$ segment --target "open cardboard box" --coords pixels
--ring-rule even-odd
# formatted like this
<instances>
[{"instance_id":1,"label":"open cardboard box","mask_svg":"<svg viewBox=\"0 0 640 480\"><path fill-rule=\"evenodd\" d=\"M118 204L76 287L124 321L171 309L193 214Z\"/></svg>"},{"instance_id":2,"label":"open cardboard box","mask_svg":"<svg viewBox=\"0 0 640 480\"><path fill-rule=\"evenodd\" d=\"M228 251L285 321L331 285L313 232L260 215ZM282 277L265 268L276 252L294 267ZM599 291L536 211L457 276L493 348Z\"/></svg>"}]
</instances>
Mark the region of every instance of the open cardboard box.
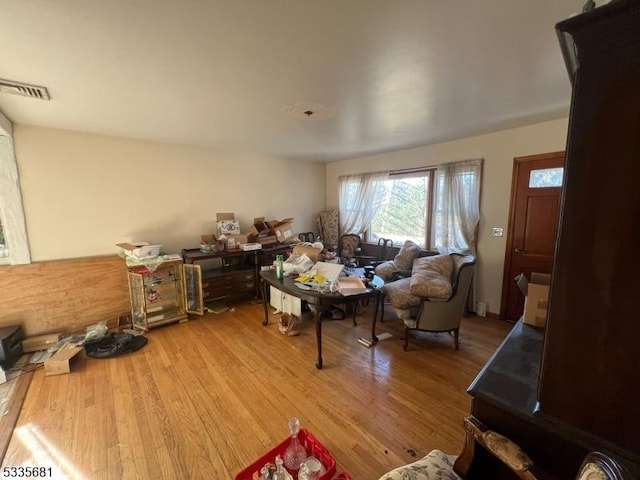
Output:
<instances>
[{"instance_id":1,"label":"open cardboard box","mask_svg":"<svg viewBox=\"0 0 640 480\"><path fill-rule=\"evenodd\" d=\"M292 227L293 218L287 218L281 221L273 220L266 223L272 231L276 238L278 242L284 242L294 236L293 232Z\"/></svg>"},{"instance_id":2,"label":"open cardboard box","mask_svg":"<svg viewBox=\"0 0 640 480\"><path fill-rule=\"evenodd\" d=\"M216 213L217 229L217 235L219 236L223 235L227 236L232 235L236 235L240 234L240 228L239 221L235 219L235 213Z\"/></svg>"},{"instance_id":3,"label":"open cardboard box","mask_svg":"<svg viewBox=\"0 0 640 480\"><path fill-rule=\"evenodd\" d=\"M527 280L524 274L518 275L515 279L521 291L525 295L524 318L524 323L539 328L545 328L548 314L548 303L551 279L551 275L533 272L531 275L531 281Z\"/></svg>"},{"instance_id":4,"label":"open cardboard box","mask_svg":"<svg viewBox=\"0 0 640 480\"><path fill-rule=\"evenodd\" d=\"M260 235L268 235L270 231L269 227L266 223L264 217L257 217L253 219L253 223L247 232L249 236L254 236L256 237Z\"/></svg>"},{"instance_id":5,"label":"open cardboard box","mask_svg":"<svg viewBox=\"0 0 640 480\"><path fill-rule=\"evenodd\" d=\"M248 236L245 234L238 234L234 235L226 235L226 250L236 250L240 249L240 244L247 244L248 240Z\"/></svg>"},{"instance_id":6,"label":"open cardboard box","mask_svg":"<svg viewBox=\"0 0 640 480\"><path fill-rule=\"evenodd\" d=\"M318 261L320 253L321 253L322 249L308 245L302 245L298 244L293 247L292 254L295 255L300 255L304 254L308 256L310 260L314 262L314 263Z\"/></svg>"},{"instance_id":7,"label":"open cardboard box","mask_svg":"<svg viewBox=\"0 0 640 480\"><path fill-rule=\"evenodd\" d=\"M201 236L201 241L203 244L210 245L215 245L217 241L217 238L215 234L204 234L202 235Z\"/></svg>"}]
</instances>

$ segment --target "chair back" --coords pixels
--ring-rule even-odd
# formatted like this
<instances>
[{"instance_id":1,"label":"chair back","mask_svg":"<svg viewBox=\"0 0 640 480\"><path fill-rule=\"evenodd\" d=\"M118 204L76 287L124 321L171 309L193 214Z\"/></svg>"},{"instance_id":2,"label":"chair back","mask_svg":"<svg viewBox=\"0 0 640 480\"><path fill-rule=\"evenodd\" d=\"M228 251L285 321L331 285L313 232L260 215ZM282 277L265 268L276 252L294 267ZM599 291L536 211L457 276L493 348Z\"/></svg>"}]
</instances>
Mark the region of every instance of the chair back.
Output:
<instances>
[{"instance_id":1,"label":"chair back","mask_svg":"<svg viewBox=\"0 0 640 480\"><path fill-rule=\"evenodd\" d=\"M456 297L459 289L464 298L465 301L470 288L472 279L475 269L476 260L473 255L464 255L456 253L452 253L451 256L454 263L454 269L452 275L452 298Z\"/></svg>"},{"instance_id":2,"label":"chair back","mask_svg":"<svg viewBox=\"0 0 640 480\"><path fill-rule=\"evenodd\" d=\"M377 255L375 261L378 262L389 260L388 256L391 252L391 248L393 247L393 241L390 239L381 238L379 238L377 243L378 247Z\"/></svg>"},{"instance_id":3,"label":"chair back","mask_svg":"<svg viewBox=\"0 0 640 480\"><path fill-rule=\"evenodd\" d=\"M340 243L340 256L344 259L351 259L355 258L358 254L360 249L361 243L361 237L356 234L345 234L341 236Z\"/></svg>"},{"instance_id":4,"label":"chair back","mask_svg":"<svg viewBox=\"0 0 640 480\"><path fill-rule=\"evenodd\" d=\"M315 242L315 236L314 232L302 232L298 234L299 241L311 243Z\"/></svg>"}]
</instances>

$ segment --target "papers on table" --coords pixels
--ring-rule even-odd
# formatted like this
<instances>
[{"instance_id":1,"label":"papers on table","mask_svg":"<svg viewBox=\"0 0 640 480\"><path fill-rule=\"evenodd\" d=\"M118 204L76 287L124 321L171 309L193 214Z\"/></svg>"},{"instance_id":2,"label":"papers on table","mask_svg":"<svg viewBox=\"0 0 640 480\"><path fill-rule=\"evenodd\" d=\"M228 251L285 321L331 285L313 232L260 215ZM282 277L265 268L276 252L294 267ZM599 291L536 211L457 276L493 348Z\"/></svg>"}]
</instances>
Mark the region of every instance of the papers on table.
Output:
<instances>
[{"instance_id":1,"label":"papers on table","mask_svg":"<svg viewBox=\"0 0 640 480\"><path fill-rule=\"evenodd\" d=\"M342 264L323 262L316 262L312 270L316 270L317 274L322 275L330 282L338 278L344 267L344 265Z\"/></svg>"}]
</instances>

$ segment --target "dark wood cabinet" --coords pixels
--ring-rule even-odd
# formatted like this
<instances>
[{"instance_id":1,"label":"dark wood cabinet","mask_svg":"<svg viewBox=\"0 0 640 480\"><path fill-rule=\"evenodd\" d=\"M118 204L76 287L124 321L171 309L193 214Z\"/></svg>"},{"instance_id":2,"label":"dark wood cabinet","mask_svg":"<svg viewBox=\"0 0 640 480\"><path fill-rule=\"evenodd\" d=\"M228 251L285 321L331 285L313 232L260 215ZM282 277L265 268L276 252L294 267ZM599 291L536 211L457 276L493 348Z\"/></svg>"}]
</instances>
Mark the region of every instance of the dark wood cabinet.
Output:
<instances>
[{"instance_id":1,"label":"dark wood cabinet","mask_svg":"<svg viewBox=\"0 0 640 480\"><path fill-rule=\"evenodd\" d=\"M256 284L255 269L250 265L248 266L244 265L239 267L223 267L219 269L206 270L203 275L202 289L204 301L214 300L224 298L238 297L256 294Z\"/></svg>"},{"instance_id":2,"label":"dark wood cabinet","mask_svg":"<svg viewBox=\"0 0 640 480\"><path fill-rule=\"evenodd\" d=\"M640 0L615 0L596 9L561 22L556 26L573 86L563 193L549 304L549 317L544 334L519 322L468 390L473 398L473 414L488 426L518 442L552 478L573 479L582 458L588 451L601 450L620 460L636 475L640 475L640 365L636 349L640 347L640 321L636 296L640 290L640 170Z\"/></svg>"},{"instance_id":3,"label":"dark wood cabinet","mask_svg":"<svg viewBox=\"0 0 640 480\"><path fill-rule=\"evenodd\" d=\"M636 296L640 290L640 136L640 1L618 1L557 25L560 35L574 45L577 69L574 76L563 205L554 269L540 383L540 409L543 414L558 418L608 441L636 456L640 456L640 365L636 350L640 345L640 321Z\"/></svg>"},{"instance_id":4,"label":"dark wood cabinet","mask_svg":"<svg viewBox=\"0 0 640 480\"><path fill-rule=\"evenodd\" d=\"M204 304L212 301L251 296L255 297L259 295L257 280L259 250L245 251L240 250L205 253L197 249L183 249L181 253L185 264L198 264L201 269L201 296ZM207 261L217 261L215 267L208 266Z\"/></svg>"}]
</instances>

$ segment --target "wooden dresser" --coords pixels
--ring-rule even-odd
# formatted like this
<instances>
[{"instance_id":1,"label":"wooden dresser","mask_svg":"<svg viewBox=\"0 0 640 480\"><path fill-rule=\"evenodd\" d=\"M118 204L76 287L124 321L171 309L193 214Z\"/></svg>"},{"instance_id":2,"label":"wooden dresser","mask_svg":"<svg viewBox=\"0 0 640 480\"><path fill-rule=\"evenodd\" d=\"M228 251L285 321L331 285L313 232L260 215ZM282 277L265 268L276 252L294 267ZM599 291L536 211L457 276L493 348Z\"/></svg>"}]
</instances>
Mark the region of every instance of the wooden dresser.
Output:
<instances>
[{"instance_id":1,"label":"wooden dresser","mask_svg":"<svg viewBox=\"0 0 640 480\"><path fill-rule=\"evenodd\" d=\"M562 204L550 294L548 325L543 333L519 322L470 387L469 392L473 399L472 413L486 425L518 442L551 478L573 479L584 455L591 450L604 451L624 463L636 476L640 476L640 318L638 303L640 288L640 88L640 0L615 0L607 4L559 23L556 27L573 87ZM493 471L488 462L477 462L475 478L509 478Z\"/></svg>"}]
</instances>

